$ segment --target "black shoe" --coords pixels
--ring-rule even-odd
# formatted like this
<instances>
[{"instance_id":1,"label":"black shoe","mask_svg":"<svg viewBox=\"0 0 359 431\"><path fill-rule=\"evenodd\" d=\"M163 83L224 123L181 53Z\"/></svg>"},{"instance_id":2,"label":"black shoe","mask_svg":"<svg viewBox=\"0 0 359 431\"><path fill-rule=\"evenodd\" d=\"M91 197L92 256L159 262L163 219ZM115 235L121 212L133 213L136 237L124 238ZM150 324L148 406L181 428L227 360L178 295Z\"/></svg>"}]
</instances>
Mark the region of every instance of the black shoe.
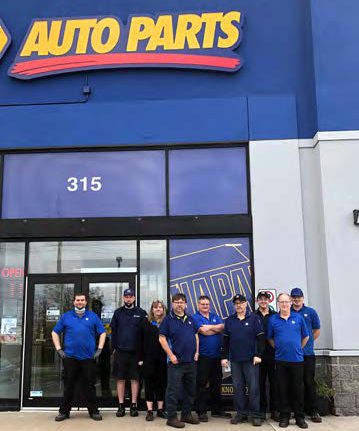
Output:
<instances>
[{"instance_id":1,"label":"black shoe","mask_svg":"<svg viewBox=\"0 0 359 431\"><path fill-rule=\"evenodd\" d=\"M229 419L233 416L228 412L222 411L215 411L217 412L212 412L212 417L221 418Z\"/></svg>"},{"instance_id":2,"label":"black shoe","mask_svg":"<svg viewBox=\"0 0 359 431\"><path fill-rule=\"evenodd\" d=\"M130 416L132 417L136 417L138 416L138 412L137 405L135 404L131 404L130 411Z\"/></svg>"},{"instance_id":3,"label":"black shoe","mask_svg":"<svg viewBox=\"0 0 359 431\"><path fill-rule=\"evenodd\" d=\"M150 410L148 411L147 412L145 420L148 421L153 421L154 419L153 411Z\"/></svg>"},{"instance_id":4,"label":"black shoe","mask_svg":"<svg viewBox=\"0 0 359 431\"><path fill-rule=\"evenodd\" d=\"M246 417L240 417L236 415L236 416L233 417L230 421L230 423L234 425L242 423L244 423L248 422L248 418Z\"/></svg>"},{"instance_id":5,"label":"black shoe","mask_svg":"<svg viewBox=\"0 0 359 431\"><path fill-rule=\"evenodd\" d=\"M262 422L261 418L252 418L252 425L255 426L261 426L262 424Z\"/></svg>"},{"instance_id":6,"label":"black shoe","mask_svg":"<svg viewBox=\"0 0 359 431\"><path fill-rule=\"evenodd\" d=\"M277 411L273 411L271 414L271 419L277 422L281 421L280 420L280 413Z\"/></svg>"},{"instance_id":7,"label":"black shoe","mask_svg":"<svg viewBox=\"0 0 359 431\"><path fill-rule=\"evenodd\" d=\"M183 428L185 427L185 423L181 421L179 421L177 417L176 417L172 419L168 419L166 423L169 426L176 428Z\"/></svg>"},{"instance_id":8,"label":"black shoe","mask_svg":"<svg viewBox=\"0 0 359 431\"><path fill-rule=\"evenodd\" d=\"M312 422L316 423L320 423L322 422L322 418L320 416L318 412L314 412L311 416L310 418Z\"/></svg>"},{"instance_id":9,"label":"black shoe","mask_svg":"<svg viewBox=\"0 0 359 431\"><path fill-rule=\"evenodd\" d=\"M168 418L167 413L167 412L162 409L158 409L157 412L157 417L161 418L166 419Z\"/></svg>"},{"instance_id":10,"label":"black shoe","mask_svg":"<svg viewBox=\"0 0 359 431\"><path fill-rule=\"evenodd\" d=\"M95 412L91 414L90 415L91 418L96 421L102 421L102 416L100 412L98 411Z\"/></svg>"},{"instance_id":11,"label":"black shoe","mask_svg":"<svg viewBox=\"0 0 359 431\"><path fill-rule=\"evenodd\" d=\"M181 417L180 421L184 423L193 424L193 425L198 424L200 423L199 419L195 416L191 414L187 415L189 416L181 416Z\"/></svg>"},{"instance_id":12,"label":"black shoe","mask_svg":"<svg viewBox=\"0 0 359 431\"><path fill-rule=\"evenodd\" d=\"M200 413L199 415L198 413L198 418L200 422L208 422L209 418L208 420L208 416L207 413Z\"/></svg>"},{"instance_id":13,"label":"black shoe","mask_svg":"<svg viewBox=\"0 0 359 431\"><path fill-rule=\"evenodd\" d=\"M279 427L284 428L288 427L289 425L289 419L287 418L280 418L279 423Z\"/></svg>"},{"instance_id":14,"label":"black shoe","mask_svg":"<svg viewBox=\"0 0 359 431\"><path fill-rule=\"evenodd\" d=\"M60 413L55 417L55 421L58 422L62 421L69 418L69 413Z\"/></svg>"},{"instance_id":15,"label":"black shoe","mask_svg":"<svg viewBox=\"0 0 359 431\"><path fill-rule=\"evenodd\" d=\"M126 413L125 408L123 404L120 404L116 413L116 417L121 417L125 416Z\"/></svg>"},{"instance_id":16,"label":"black shoe","mask_svg":"<svg viewBox=\"0 0 359 431\"><path fill-rule=\"evenodd\" d=\"M299 418L295 420L297 421L295 422L298 427L302 429L307 429L308 427L308 425L303 418Z\"/></svg>"}]
</instances>

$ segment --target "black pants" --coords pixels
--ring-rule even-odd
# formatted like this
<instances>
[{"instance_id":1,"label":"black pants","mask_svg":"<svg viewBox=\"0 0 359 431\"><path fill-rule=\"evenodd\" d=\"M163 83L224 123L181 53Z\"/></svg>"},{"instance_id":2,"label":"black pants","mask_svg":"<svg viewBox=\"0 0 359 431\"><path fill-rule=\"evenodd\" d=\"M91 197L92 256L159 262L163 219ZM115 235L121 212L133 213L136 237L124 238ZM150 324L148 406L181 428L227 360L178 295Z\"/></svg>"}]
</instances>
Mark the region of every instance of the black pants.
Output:
<instances>
[{"instance_id":1,"label":"black pants","mask_svg":"<svg viewBox=\"0 0 359 431\"><path fill-rule=\"evenodd\" d=\"M64 396L58 412L68 414L71 409L74 397L75 388L78 381L80 378L82 387L81 388L82 396L86 403L89 413L91 414L97 411L96 396L95 384L96 376L96 365L94 359L83 360L79 360L72 358L66 358L63 360L64 370Z\"/></svg>"},{"instance_id":2,"label":"black pants","mask_svg":"<svg viewBox=\"0 0 359 431\"><path fill-rule=\"evenodd\" d=\"M200 356L197 365L197 386L196 409L199 414L207 412L208 405L213 413L217 413L222 411L221 400L222 369L221 364L221 359L205 357L206 356Z\"/></svg>"},{"instance_id":3,"label":"black pants","mask_svg":"<svg viewBox=\"0 0 359 431\"><path fill-rule=\"evenodd\" d=\"M276 386L275 371L275 365L274 361L264 361L260 364L259 373L260 397L260 410L263 415L265 415L268 406L267 393L267 379L269 384L269 407L271 412L279 411L278 402L278 398Z\"/></svg>"},{"instance_id":4,"label":"black pants","mask_svg":"<svg viewBox=\"0 0 359 431\"><path fill-rule=\"evenodd\" d=\"M152 402L156 400L157 401L164 401L165 397L165 393L167 384L167 365L159 360L152 366L150 370L144 370L145 396L146 401Z\"/></svg>"},{"instance_id":5,"label":"black pants","mask_svg":"<svg viewBox=\"0 0 359 431\"><path fill-rule=\"evenodd\" d=\"M305 410L311 415L318 411L316 390L314 376L315 378L315 373L316 359L314 355L309 356L304 356L304 388L305 400L304 404L305 406Z\"/></svg>"},{"instance_id":6,"label":"black pants","mask_svg":"<svg viewBox=\"0 0 359 431\"><path fill-rule=\"evenodd\" d=\"M194 401L196 389L196 372L197 364L193 362L191 363L180 363L175 365L171 363L168 364L168 375L167 373L168 380L166 392L166 408L169 420L174 419L177 415L177 406L180 399L182 396L182 416L185 417L191 413Z\"/></svg>"},{"instance_id":7,"label":"black pants","mask_svg":"<svg viewBox=\"0 0 359 431\"><path fill-rule=\"evenodd\" d=\"M303 374L304 367L303 362L295 362L275 361L275 374L278 386L279 404L280 418L289 418L292 410L294 411L295 419L304 418L304 389Z\"/></svg>"}]
</instances>

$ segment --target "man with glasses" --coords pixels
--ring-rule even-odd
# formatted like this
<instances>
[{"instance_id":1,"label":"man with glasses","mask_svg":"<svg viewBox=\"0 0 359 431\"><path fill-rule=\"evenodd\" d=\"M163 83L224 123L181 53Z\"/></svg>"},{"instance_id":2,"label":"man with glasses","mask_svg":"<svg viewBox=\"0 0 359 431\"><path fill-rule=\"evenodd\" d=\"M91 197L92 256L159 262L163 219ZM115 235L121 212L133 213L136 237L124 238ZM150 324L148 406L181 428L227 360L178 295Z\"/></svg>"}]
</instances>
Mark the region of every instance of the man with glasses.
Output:
<instances>
[{"instance_id":1,"label":"man with glasses","mask_svg":"<svg viewBox=\"0 0 359 431\"><path fill-rule=\"evenodd\" d=\"M199 340L199 357L197 367L197 387L196 408L200 422L208 422L207 409L209 403L213 417L230 418L230 414L223 411L221 397L222 372L221 359L221 350L223 337L222 334L224 327L222 319L216 314L210 312L210 300L208 296L203 295L198 298L198 311L192 316L198 328Z\"/></svg>"},{"instance_id":2,"label":"man with glasses","mask_svg":"<svg viewBox=\"0 0 359 431\"><path fill-rule=\"evenodd\" d=\"M304 381L305 403L306 409L310 415L312 422L321 423L322 419L318 413L317 398L315 383L315 369L316 363L314 349L314 341L320 336L320 320L318 314L313 308L309 307L304 304L304 296L303 291L299 288L294 288L291 290L292 310L302 315L309 331L309 340L303 349L304 357Z\"/></svg>"},{"instance_id":3,"label":"man with glasses","mask_svg":"<svg viewBox=\"0 0 359 431\"><path fill-rule=\"evenodd\" d=\"M196 324L192 317L186 314L187 300L185 294L179 293L172 296L172 310L165 318L162 322L159 329L159 341L167 355L168 359L168 368L166 396L166 408L168 416L167 425L177 428L185 428L185 423L194 424L199 424L198 418L191 414L194 401L196 388L196 365L198 360L199 352L198 354L199 342ZM177 412L177 406L180 399L182 394L182 412L181 419L178 421Z\"/></svg>"},{"instance_id":4,"label":"man with glasses","mask_svg":"<svg viewBox=\"0 0 359 431\"><path fill-rule=\"evenodd\" d=\"M308 428L308 424L304 421L304 396L303 373L303 348L309 340L309 334L305 322L301 315L292 311L290 296L286 293L281 293L278 297L279 313L272 316L268 323L267 339L275 350L275 370L279 399L280 420L279 427L288 427L291 411L293 409L296 422L296 425L303 429Z\"/></svg>"}]
</instances>

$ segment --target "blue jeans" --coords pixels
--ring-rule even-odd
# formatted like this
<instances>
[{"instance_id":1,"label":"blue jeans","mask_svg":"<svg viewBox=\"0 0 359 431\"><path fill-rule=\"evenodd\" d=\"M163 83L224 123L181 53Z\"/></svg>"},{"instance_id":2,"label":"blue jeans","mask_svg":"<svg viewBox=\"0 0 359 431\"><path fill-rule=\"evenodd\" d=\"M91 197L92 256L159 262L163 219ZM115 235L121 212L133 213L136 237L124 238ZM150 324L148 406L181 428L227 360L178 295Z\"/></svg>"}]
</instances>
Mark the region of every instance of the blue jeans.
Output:
<instances>
[{"instance_id":1,"label":"blue jeans","mask_svg":"<svg viewBox=\"0 0 359 431\"><path fill-rule=\"evenodd\" d=\"M194 361L190 363L180 363L175 365L171 363L168 364L167 375L166 404L166 410L168 415L168 419L171 420L177 417L177 408L179 400L182 399L182 417L186 417L191 413L194 401L196 390L196 369L197 365Z\"/></svg>"},{"instance_id":2,"label":"blue jeans","mask_svg":"<svg viewBox=\"0 0 359 431\"><path fill-rule=\"evenodd\" d=\"M260 403L259 380L259 365L254 366L251 360L246 362L231 362L232 377L234 390L234 409L236 410L238 418L248 417L255 418L260 418ZM248 388L248 398L246 394L246 385Z\"/></svg>"}]
</instances>

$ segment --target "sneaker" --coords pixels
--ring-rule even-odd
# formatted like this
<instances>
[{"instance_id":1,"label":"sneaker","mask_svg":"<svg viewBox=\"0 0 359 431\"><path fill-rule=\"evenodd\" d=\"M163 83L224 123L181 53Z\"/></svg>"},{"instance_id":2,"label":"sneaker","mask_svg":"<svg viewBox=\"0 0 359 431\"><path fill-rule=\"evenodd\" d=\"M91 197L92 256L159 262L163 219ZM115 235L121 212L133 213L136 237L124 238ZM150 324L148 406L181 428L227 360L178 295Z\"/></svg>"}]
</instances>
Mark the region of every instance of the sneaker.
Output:
<instances>
[{"instance_id":1,"label":"sneaker","mask_svg":"<svg viewBox=\"0 0 359 431\"><path fill-rule=\"evenodd\" d=\"M233 416L228 412L222 411L215 411L217 412L212 412L212 417L218 418L222 418L229 419Z\"/></svg>"},{"instance_id":2,"label":"sneaker","mask_svg":"<svg viewBox=\"0 0 359 431\"><path fill-rule=\"evenodd\" d=\"M58 422L62 421L68 418L69 418L69 413L60 413L55 417L55 421Z\"/></svg>"},{"instance_id":3,"label":"sneaker","mask_svg":"<svg viewBox=\"0 0 359 431\"><path fill-rule=\"evenodd\" d=\"M232 425L236 425L241 423L245 423L248 422L248 418L246 417L241 417L236 415L236 416L233 417L230 421L230 422Z\"/></svg>"},{"instance_id":4,"label":"sneaker","mask_svg":"<svg viewBox=\"0 0 359 431\"><path fill-rule=\"evenodd\" d=\"M310 418L312 422L317 423L321 423L322 421L322 419L318 412L314 412L311 416Z\"/></svg>"},{"instance_id":5,"label":"sneaker","mask_svg":"<svg viewBox=\"0 0 359 431\"><path fill-rule=\"evenodd\" d=\"M284 428L288 427L289 425L289 419L287 418L281 418L279 421L279 427Z\"/></svg>"},{"instance_id":6,"label":"sneaker","mask_svg":"<svg viewBox=\"0 0 359 431\"><path fill-rule=\"evenodd\" d=\"M125 408L123 404L120 404L116 413L116 417L121 417L125 416L126 413Z\"/></svg>"},{"instance_id":7,"label":"sneaker","mask_svg":"<svg viewBox=\"0 0 359 431\"><path fill-rule=\"evenodd\" d=\"M199 421L202 422L208 422L209 418L208 420L208 415L205 413L200 413L198 416Z\"/></svg>"},{"instance_id":8,"label":"sneaker","mask_svg":"<svg viewBox=\"0 0 359 431\"><path fill-rule=\"evenodd\" d=\"M98 411L93 412L95 413L90 414L90 416L93 420L97 421L101 421L102 420L102 416L100 412Z\"/></svg>"},{"instance_id":9,"label":"sneaker","mask_svg":"<svg viewBox=\"0 0 359 431\"><path fill-rule=\"evenodd\" d=\"M261 426L262 424L262 422L261 418L252 418L252 425L255 426Z\"/></svg>"},{"instance_id":10,"label":"sneaker","mask_svg":"<svg viewBox=\"0 0 359 431\"><path fill-rule=\"evenodd\" d=\"M297 421L295 422L298 427L302 429L307 429L308 427L308 425L303 418L299 418L295 420Z\"/></svg>"},{"instance_id":11,"label":"sneaker","mask_svg":"<svg viewBox=\"0 0 359 431\"><path fill-rule=\"evenodd\" d=\"M167 412L162 409L158 409L157 412L157 417L161 418L166 419L168 418L167 413Z\"/></svg>"},{"instance_id":12,"label":"sneaker","mask_svg":"<svg viewBox=\"0 0 359 431\"><path fill-rule=\"evenodd\" d=\"M185 427L185 423L181 421L179 421L177 417L176 418L170 419L167 420L166 424L169 426L176 428L183 428Z\"/></svg>"},{"instance_id":13,"label":"sneaker","mask_svg":"<svg viewBox=\"0 0 359 431\"><path fill-rule=\"evenodd\" d=\"M145 420L148 421L153 421L154 419L153 411L150 410L148 411L147 412Z\"/></svg>"},{"instance_id":14,"label":"sneaker","mask_svg":"<svg viewBox=\"0 0 359 431\"><path fill-rule=\"evenodd\" d=\"M130 416L132 417L136 417L138 416L138 412L137 405L133 403L132 405L131 403L130 412Z\"/></svg>"},{"instance_id":15,"label":"sneaker","mask_svg":"<svg viewBox=\"0 0 359 431\"><path fill-rule=\"evenodd\" d=\"M199 419L195 416L191 414L187 415L189 416L181 416L181 422L187 423L190 424L198 424L200 423Z\"/></svg>"}]
</instances>

